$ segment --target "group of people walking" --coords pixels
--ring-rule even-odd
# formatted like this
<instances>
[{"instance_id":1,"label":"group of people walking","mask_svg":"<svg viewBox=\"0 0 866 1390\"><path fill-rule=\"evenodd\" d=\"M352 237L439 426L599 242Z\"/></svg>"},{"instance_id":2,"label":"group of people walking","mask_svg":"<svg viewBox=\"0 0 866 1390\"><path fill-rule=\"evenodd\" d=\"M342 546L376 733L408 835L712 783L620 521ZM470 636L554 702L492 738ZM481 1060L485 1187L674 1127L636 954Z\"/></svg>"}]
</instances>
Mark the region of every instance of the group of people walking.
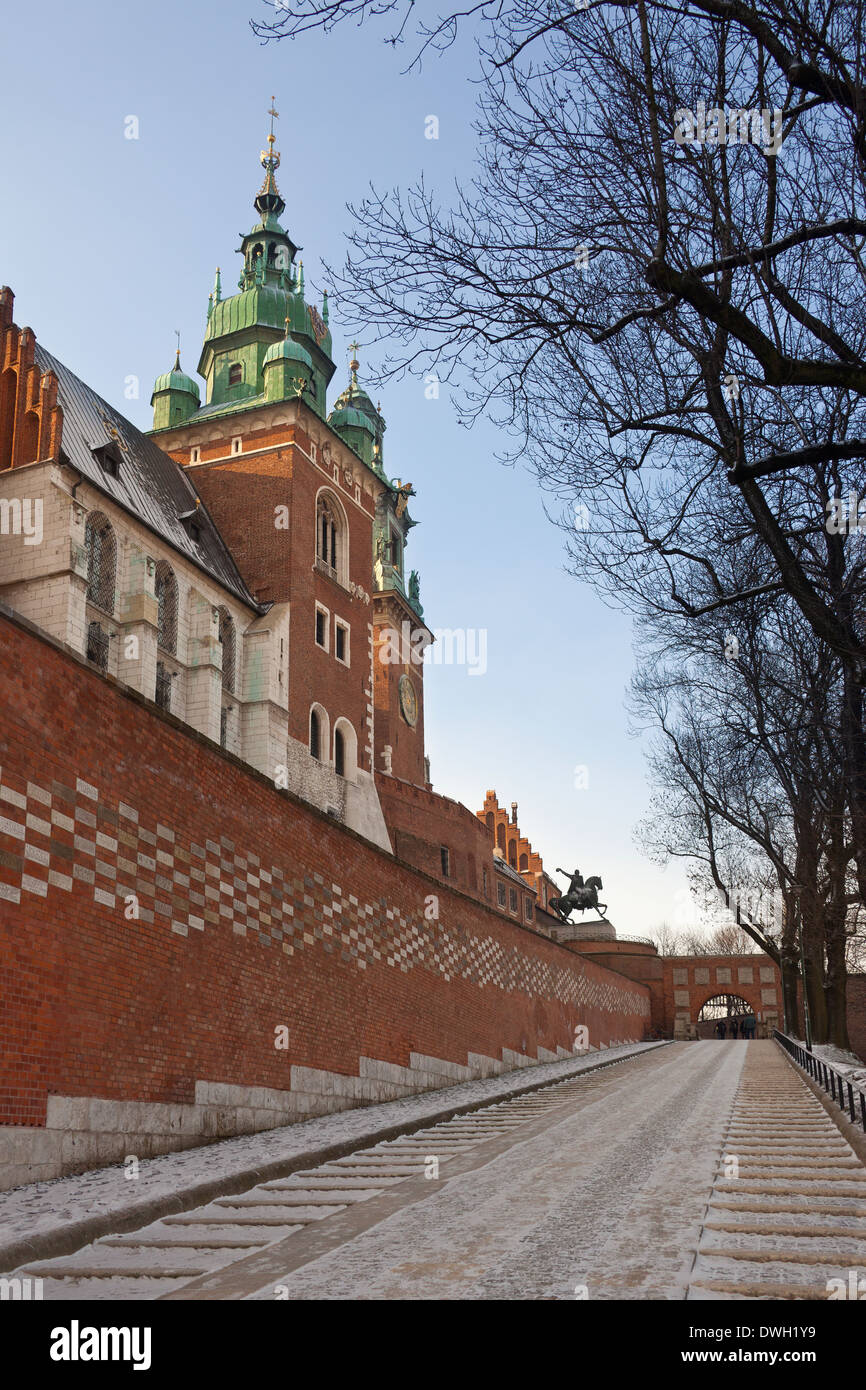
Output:
<instances>
[{"instance_id":1,"label":"group of people walking","mask_svg":"<svg viewBox=\"0 0 866 1390\"><path fill-rule=\"evenodd\" d=\"M745 1040L754 1039L756 1030L756 1021L754 1015L748 1014L739 1018L735 1016L719 1019L716 1028L718 1038L725 1039L729 1034L732 1039L740 1037Z\"/></svg>"}]
</instances>

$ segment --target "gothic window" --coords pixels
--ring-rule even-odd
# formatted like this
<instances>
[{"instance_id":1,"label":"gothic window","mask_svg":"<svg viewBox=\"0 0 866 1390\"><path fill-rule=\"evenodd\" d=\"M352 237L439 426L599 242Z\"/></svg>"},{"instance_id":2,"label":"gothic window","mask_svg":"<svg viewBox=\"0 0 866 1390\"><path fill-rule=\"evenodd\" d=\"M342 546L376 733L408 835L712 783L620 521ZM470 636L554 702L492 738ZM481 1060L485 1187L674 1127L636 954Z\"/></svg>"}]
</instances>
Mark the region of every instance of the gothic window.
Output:
<instances>
[{"instance_id":1,"label":"gothic window","mask_svg":"<svg viewBox=\"0 0 866 1390\"><path fill-rule=\"evenodd\" d=\"M239 363L234 363L229 367L228 382L229 386L241 384L243 376L242 365Z\"/></svg>"},{"instance_id":2,"label":"gothic window","mask_svg":"<svg viewBox=\"0 0 866 1390\"><path fill-rule=\"evenodd\" d=\"M226 607L222 606L219 609L219 630L218 639L223 648L222 659L222 689L228 693L233 693L235 688L235 624Z\"/></svg>"},{"instance_id":3,"label":"gothic window","mask_svg":"<svg viewBox=\"0 0 866 1390\"><path fill-rule=\"evenodd\" d=\"M109 641L108 635L104 630L99 622L91 622L88 626L87 647L86 651L87 659L97 665L103 673L107 672Z\"/></svg>"},{"instance_id":4,"label":"gothic window","mask_svg":"<svg viewBox=\"0 0 866 1390\"><path fill-rule=\"evenodd\" d=\"M493 811L486 813L486 823L489 830L493 833L495 826L495 817Z\"/></svg>"},{"instance_id":5,"label":"gothic window","mask_svg":"<svg viewBox=\"0 0 866 1390\"><path fill-rule=\"evenodd\" d=\"M88 515L85 531L85 548L87 556L87 599L108 614L113 614L115 602L116 564L116 541L113 529L107 518L100 511Z\"/></svg>"},{"instance_id":6,"label":"gothic window","mask_svg":"<svg viewBox=\"0 0 866 1390\"><path fill-rule=\"evenodd\" d=\"M505 831L504 824L500 822L499 826L497 827L496 838L498 848L503 851L505 850Z\"/></svg>"},{"instance_id":7,"label":"gothic window","mask_svg":"<svg viewBox=\"0 0 866 1390\"><path fill-rule=\"evenodd\" d=\"M528 871L528 857L526 853L520 854L519 865L519 869L522 871Z\"/></svg>"},{"instance_id":8,"label":"gothic window","mask_svg":"<svg viewBox=\"0 0 866 1390\"><path fill-rule=\"evenodd\" d=\"M169 564L161 559L156 566L155 592L158 604L157 642L160 648L172 655L177 651L178 588L175 576Z\"/></svg>"},{"instance_id":9,"label":"gothic window","mask_svg":"<svg viewBox=\"0 0 866 1390\"><path fill-rule=\"evenodd\" d=\"M334 765L337 775L341 776L345 776L346 765L345 750L345 739L341 728L335 729L334 746Z\"/></svg>"},{"instance_id":10,"label":"gothic window","mask_svg":"<svg viewBox=\"0 0 866 1390\"><path fill-rule=\"evenodd\" d=\"M449 848L441 845L440 850L441 872L444 877L450 877L450 853Z\"/></svg>"},{"instance_id":11,"label":"gothic window","mask_svg":"<svg viewBox=\"0 0 866 1390\"><path fill-rule=\"evenodd\" d=\"M170 672L162 662L157 662L155 694L155 703L166 712L170 712L171 702L172 676Z\"/></svg>"},{"instance_id":12,"label":"gothic window","mask_svg":"<svg viewBox=\"0 0 866 1390\"><path fill-rule=\"evenodd\" d=\"M316 520L316 564L345 585L348 581L348 533L344 515L335 497L329 493L321 493L317 499Z\"/></svg>"},{"instance_id":13,"label":"gothic window","mask_svg":"<svg viewBox=\"0 0 866 1390\"><path fill-rule=\"evenodd\" d=\"M508 859L509 865L513 868L517 868L517 859L515 842L511 841L509 844L508 855Z\"/></svg>"},{"instance_id":14,"label":"gothic window","mask_svg":"<svg viewBox=\"0 0 866 1390\"><path fill-rule=\"evenodd\" d=\"M335 516L327 500L322 500L319 504L317 518L317 556L334 571L337 567L337 537L338 531Z\"/></svg>"}]
</instances>

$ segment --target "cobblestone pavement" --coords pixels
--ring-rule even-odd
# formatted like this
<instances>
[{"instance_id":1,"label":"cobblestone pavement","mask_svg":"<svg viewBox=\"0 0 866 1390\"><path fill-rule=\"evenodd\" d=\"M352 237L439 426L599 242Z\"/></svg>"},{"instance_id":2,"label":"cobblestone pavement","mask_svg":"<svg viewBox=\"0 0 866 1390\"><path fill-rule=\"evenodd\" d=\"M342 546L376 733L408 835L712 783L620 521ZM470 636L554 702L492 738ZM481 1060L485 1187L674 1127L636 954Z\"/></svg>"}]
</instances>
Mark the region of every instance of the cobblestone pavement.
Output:
<instances>
[{"instance_id":1,"label":"cobblestone pavement","mask_svg":"<svg viewBox=\"0 0 866 1390\"><path fill-rule=\"evenodd\" d=\"M706 1042L674 1045L363 1149L130 1232L102 1238L73 1255L32 1263L17 1272L43 1278L46 1299L286 1299L638 1299L827 1297L827 1281L861 1268L866 1247L866 1170L775 1042ZM826 1206L817 1222L815 1202Z\"/></svg>"}]
</instances>

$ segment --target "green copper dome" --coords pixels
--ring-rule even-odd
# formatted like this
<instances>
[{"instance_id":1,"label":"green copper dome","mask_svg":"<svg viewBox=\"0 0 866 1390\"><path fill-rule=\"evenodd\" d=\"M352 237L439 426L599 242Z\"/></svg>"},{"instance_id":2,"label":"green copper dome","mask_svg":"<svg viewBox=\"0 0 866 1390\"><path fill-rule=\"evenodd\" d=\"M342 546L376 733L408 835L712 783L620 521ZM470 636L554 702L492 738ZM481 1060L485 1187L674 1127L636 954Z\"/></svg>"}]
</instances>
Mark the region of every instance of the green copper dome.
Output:
<instances>
[{"instance_id":1,"label":"green copper dome","mask_svg":"<svg viewBox=\"0 0 866 1390\"><path fill-rule=\"evenodd\" d=\"M200 392L197 383L181 370L178 350L174 369L156 378L150 402L154 409L154 429L167 428L181 423L195 413L200 407Z\"/></svg>"},{"instance_id":2,"label":"green copper dome","mask_svg":"<svg viewBox=\"0 0 866 1390\"><path fill-rule=\"evenodd\" d=\"M328 417L328 422L335 430L339 431L341 427L355 427L365 430L370 436L375 438L375 432L371 421L366 413L353 407L344 406L340 408L334 408Z\"/></svg>"},{"instance_id":3,"label":"green copper dome","mask_svg":"<svg viewBox=\"0 0 866 1390\"><path fill-rule=\"evenodd\" d=\"M161 375L155 380L151 401L153 405L153 397L161 392L170 391L176 391L185 392L193 396L200 403L200 392L199 387L195 381L181 370L179 357L178 353L175 365L170 372Z\"/></svg>"},{"instance_id":4,"label":"green copper dome","mask_svg":"<svg viewBox=\"0 0 866 1390\"><path fill-rule=\"evenodd\" d=\"M312 370L312 359L309 353L299 344L290 338L285 338L270 345L265 355L263 363L263 369L272 363L288 359L292 361L301 363Z\"/></svg>"},{"instance_id":5,"label":"green copper dome","mask_svg":"<svg viewBox=\"0 0 866 1390\"><path fill-rule=\"evenodd\" d=\"M359 364L354 357L350 364L350 380L348 386L338 397L328 418L328 423L364 461L383 477L382 462L382 442L385 429L385 421L367 393L359 385L357 375ZM354 343L349 346L355 351L359 345Z\"/></svg>"}]
</instances>

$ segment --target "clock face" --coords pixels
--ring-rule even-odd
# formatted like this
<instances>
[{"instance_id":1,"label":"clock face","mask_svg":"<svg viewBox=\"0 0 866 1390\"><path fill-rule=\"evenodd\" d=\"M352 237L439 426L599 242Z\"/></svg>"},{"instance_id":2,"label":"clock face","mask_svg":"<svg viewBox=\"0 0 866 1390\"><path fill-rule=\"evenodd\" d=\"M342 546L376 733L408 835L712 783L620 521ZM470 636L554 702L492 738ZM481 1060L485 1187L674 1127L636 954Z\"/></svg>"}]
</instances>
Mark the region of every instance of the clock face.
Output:
<instances>
[{"instance_id":1,"label":"clock face","mask_svg":"<svg viewBox=\"0 0 866 1390\"><path fill-rule=\"evenodd\" d=\"M413 683L407 675L403 675L400 679L399 686L399 693L401 709L404 717L409 725L414 727L417 721L418 713L417 697Z\"/></svg>"}]
</instances>

